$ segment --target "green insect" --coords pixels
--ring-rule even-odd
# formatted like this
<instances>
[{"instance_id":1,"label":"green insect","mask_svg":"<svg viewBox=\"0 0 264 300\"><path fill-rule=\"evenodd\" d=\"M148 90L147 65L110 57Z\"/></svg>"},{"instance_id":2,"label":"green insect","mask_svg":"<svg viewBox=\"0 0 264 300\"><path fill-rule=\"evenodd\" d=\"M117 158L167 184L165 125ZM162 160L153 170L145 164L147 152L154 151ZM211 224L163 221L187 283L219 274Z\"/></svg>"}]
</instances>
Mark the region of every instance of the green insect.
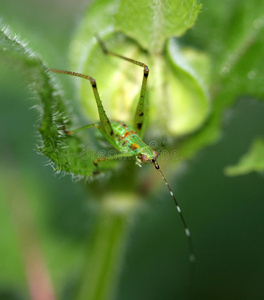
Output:
<instances>
[{"instance_id":1,"label":"green insect","mask_svg":"<svg viewBox=\"0 0 264 300\"><path fill-rule=\"evenodd\" d=\"M124 157L135 157L137 165L141 167L143 165L152 163L163 179L175 203L182 222L184 226L186 235L188 240L190 256L190 262L194 262L195 258L190 233L178 203L170 187L161 170L157 161L160 152L157 152L150 147L142 140L144 131L146 110L146 93L147 81L149 73L149 69L147 65L141 62L123 56L110 51L106 47L102 40L98 36L97 38L103 51L107 55L111 55L127 61L143 68L143 76L140 94L140 96L136 110L133 127L122 122L110 122L110 121L105 111L99 95L95 79L87 75L70 71L51 69L48 71L70 75L86 79L90 81L92 87L98 110L100 120L100 124L92 124L70 131L64 131L68 134L72 134L80 130L95 127L100 131L108 142L121 153L108 157L98 158L93 161L96 170L93 175L99 174L100 170L98 164L103 161L118 159Z\"/></svg>"}]
</instances>

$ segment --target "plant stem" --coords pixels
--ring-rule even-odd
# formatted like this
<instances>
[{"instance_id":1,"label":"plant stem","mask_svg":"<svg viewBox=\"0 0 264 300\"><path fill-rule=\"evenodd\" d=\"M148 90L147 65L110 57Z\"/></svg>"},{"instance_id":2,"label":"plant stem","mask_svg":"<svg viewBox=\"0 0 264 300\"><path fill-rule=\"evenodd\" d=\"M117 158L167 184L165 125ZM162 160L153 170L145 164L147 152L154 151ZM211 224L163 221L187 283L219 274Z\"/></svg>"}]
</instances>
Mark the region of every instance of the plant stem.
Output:
<instances>
[{"instance_id":1,"label":"plant stem","mask_svg":"<svg viewBox=\"0 0 264 300\"><path fill-rule=\"evenodd\" d=\"M123 210L121 201L121 210L109 209L109 203L107 207L103 207L99 215L93 237L92 238L89 244L88 250L86 254L87 258L81 286L78 292L76 300L108 300L113 299L116 293L116 289L118 282L118 278L121 271L129 223L128 218L131 213L131 208Z\"/></svg>"}]
</instances>

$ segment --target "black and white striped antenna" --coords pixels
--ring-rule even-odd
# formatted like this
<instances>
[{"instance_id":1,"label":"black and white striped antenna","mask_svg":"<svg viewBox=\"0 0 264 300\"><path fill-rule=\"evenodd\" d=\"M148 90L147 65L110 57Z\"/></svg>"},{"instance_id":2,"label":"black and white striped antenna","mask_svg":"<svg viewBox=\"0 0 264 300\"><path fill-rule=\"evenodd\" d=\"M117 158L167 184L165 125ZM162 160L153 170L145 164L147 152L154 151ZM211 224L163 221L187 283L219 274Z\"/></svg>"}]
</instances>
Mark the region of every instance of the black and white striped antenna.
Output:
<instances>
[{"instance_id":1,"label":"black and white striped antenna","mask_svg":"<svg viewBox=\"0 0 264 300\"><path fill-rule=\"evenodd\" d=\"M185 220L180 207L169 185L161 170L160 169L159 165L156 159L153 159L152 162L159 173L163 179L173 199L176 206L177 210L179 214L184 227L186 236L188 241L189 251L189 259L191 264L194 265L195 261L195 257L193 245L192 240L190 233L190 231Z\"/></svg>"}]
</instances>

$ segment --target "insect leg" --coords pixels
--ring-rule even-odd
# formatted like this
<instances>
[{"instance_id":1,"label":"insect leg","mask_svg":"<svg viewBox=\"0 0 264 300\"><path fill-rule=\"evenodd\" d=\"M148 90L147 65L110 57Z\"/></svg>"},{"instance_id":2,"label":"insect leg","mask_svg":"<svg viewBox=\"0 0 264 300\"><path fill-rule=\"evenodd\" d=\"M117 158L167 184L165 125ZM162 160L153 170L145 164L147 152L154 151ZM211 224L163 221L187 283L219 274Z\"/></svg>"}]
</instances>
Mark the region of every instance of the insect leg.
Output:
<instances>
[{"instance_id":1,"label":"insect leg","mask_svg":"<svg viewBox=\"0 0 264 300\"><path fill-rule=\"evenodd\" d=\"M149 73L149 69L147 65L143 63L133 59L128 58L113 52L109 51L106 47L103 41L97 36L96 36L102 49L105 54L114 56L125 60L136 65L140 66L144 68L143 74L143 78L141 88L140 96L138 104L136 110L133 127L137 132L140 137L143 137L145 125L146 105L146 92L147 80Z\"/></svg>"},{"instance_id":2,"label":"insect leg","mask_svg":"<svg viewBox=\"0 0 264 300\"><path fill-rule=\"evenodd\" d=\"M102 102L99 95L95 79L87 75L70 71L61 70L53 69L47 69L52 72L66 74L82 78L89 80L92 86L93 91L97 105L100 120L101 126L105 133L111 141L115 144L114 133L112 127L104 109Z\"/></svg>"},{"instance_id":3,"label":"insect leg","mask_svg":"<svg viewBox=\"0 0 264 300\"><path fill-rule=\"evenodd\" d=\"M99 124L90 124L73 130L67 131L64 129L65 132L70 135L82 130L89 129L87 128L95 127L101 131L100 129L101 129Z\"/></svg>"},{"instance_id":4,"label":"insect leg","mask_svg":"<svg viewBox=\"0 0 264 300\"><path fill-rule=\"evenodd\" d=\"M117 154L112 155L108 157L106 157L98 158L93 161L93 163L97 169L97 171L93 173L95 174L94 175L101 173L100 172L100 170L98 164L99 162L111 160L115 160L120 158L133 156L134 155L130 155L127 153L119 153Z\"/></svg>"},{"instance_id":5,"label":"insect leg","mask_svg":"<svg viewBox=\"0 0 264 300\"><path fill-rule=\"evenodd\" d=\"M113 142L106 133L100 124L90 124L73 130L67 131L64 127L64 132L69 135L74 134L79 131L94 127L96 127L104 136L109 143L115 148L116 148L116 144L114 143Z\"/></svg>"}]
</instances>

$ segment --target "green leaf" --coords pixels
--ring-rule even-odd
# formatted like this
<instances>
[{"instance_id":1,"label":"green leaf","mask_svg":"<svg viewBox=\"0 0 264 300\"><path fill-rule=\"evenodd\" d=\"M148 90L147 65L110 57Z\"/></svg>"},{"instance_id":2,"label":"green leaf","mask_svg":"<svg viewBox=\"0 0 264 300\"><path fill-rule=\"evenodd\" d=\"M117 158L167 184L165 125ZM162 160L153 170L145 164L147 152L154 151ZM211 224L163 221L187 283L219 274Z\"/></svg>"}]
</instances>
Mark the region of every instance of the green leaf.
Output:
<instances>
[{"instance_id":1,"label":"green leaf","mask_svg":"<svg viewBox=\"0 0 264 300\"><path fill-rule=\"evenodd\" d=\"M81 70L86 59L86 52L91 50L90 49L93 45L92 41L95 42L95 34L98 33L101 35L102 31L104 34L109 33L114 31L114 15L117 9L118 1L101 0L97 0L88 6L85 12L81 22L74 38L72 41L70 51L71 55L70 57L73 70Z\"/></svg>"},{"instance_id":2,"label":"green leaf","mask_svg":"<svg viewBox=\"0 0 264 300\"><path fill-rule=\"evenodd\" d=\"M131 37L141 45L145 50L151 53L160 53L163 49L165 45L165 41L174 36L180 37L190 28L194 25L201 7L196 0L188 0L184 1L178 0L162 2L163 1L127 1L97 0L88 6L75 38L72 43L71 48L71 58L73 67L79 71L85 59L85 53L90 50L91 45L91 40L97 32L104 36L109 33L119 31L123 32L126 36Z\"/></svg>"},{"instance_id":3,"label":"green leaf","mask_svg":"<svg viewBox=\"0 0 264 300\"><path fill-rule=\"evenodd\" d=\"M169 43L168 51L162 56L152 56L144 52L134 43L128 39L116 34L109 34L103 38L107 48L115 52L134 59L144 62L148 65L150 72L147 89L149 105L147 131L152 132L158 132L162 135L169 135L176 136L185 135L196 130L202 125L208 116L210 104L206 90L206 84L208 84L207 75L204 74L204 80L198 75L197 68L202 68L204 73L208 72L209 68L209 60L204 54L192 49L180 49L173 42ZM86 53L87 57L85 62L82 66L81 73L88 74L96 79L99 92L106 112L110 120L121 120L129 124L133 124L134 113L139 97L142 80L142 68L115 57L107 56L103 53L98 44L93 44ZM79 80L80 100L82 104L83 111L92 122L98 122L98 114L92 90L89 84L84 79Z\"/></svg>"},{"instance_id":4,"label":"green leaf","mask_svg":"<svg viewBox=\"0 0 264 300\"><path fill-rule=\"evenodd\" d=\"M234 104L239 97L248 96L264 100L264 62L263 58L264 44L264 2L261 0L247 0L243 1L235 0L229 0L219 1L216 6L212 0L203 0L203 11L200 15L194 29L189 31L181 40L186 44L190 44L210 55L212 67L210 76L211 80L210 94L212 101L212 112L204 127L186 141L184 141L184 151L188 157L199 149L218 140L221 136L221 124L223 114L226 108Z\"/></svg>"},{"instance_id":5,"label":"green leaf","mask_svg":"<svg viewBox=\"0 0 264 300\"><path fill-rule=\"evenodd\" d=\"M73 64L73 69L91 76L96 79L103 104L110 121L119 120L132 124L135 108L138 101L142 79L142 69L119 59L105 55L93 39L95 24L97 24L96 31L104 41L108 49L121 55L141 61L147 64L150 70L148 85L149 112L148 117L148 131L157 132L163 136L167 134L176 136L188 134L198 129L204 122L210 110L207 90L208 80L202 77L209 77L209 59L202 53L190 48L182 48L179 44L179 50L171 47L161 55L154 55L149 42L152 34L157 33L156 27L156 18L164 18L156 41L163 49L165 41L171 36L183 34L193 23L198 13L200 6L191 1L180 2L176 1L161 5L161 12L158 5L144 2L137 3L121 2L119 4L115 1L100 0L94 2L89 8L72 44L71 51L71 56ZM78 80L80 99L84 112L92 122L98 122L98 115L91 88L85 80ZM128 24L134 24L130 29L140 30L144 35L134 36L132 37L142 45L141 38L144 42L148 52L142 51L138 44L120 34L116 34L114 30L122 30L127 36L133 36L123 27L123 23ZM140 10L138 15L133 11L137 4ZM147 23L148 18L153 18L155 22ZM190 16L183 19L183 14ZM140 18L135 24L135 17ZM146 6L143 10L142 5Z\"/></svg>"},{"instance_id":6,"label":"green leaf","mask_svg":"<svg viewBox=\"0 0 264 300\"><path fill-rule=\"evenodd\" d=\"M255 139L250 148L248 152L240 158L239 162L236 165L227 167L224 169L226 175L230 176L234 176L247 174L251 172L263 172L264 170L264 139L262 138L259 138Z\"/></svg>"},{"instance_id":7,"label":"green leaf","mask_svg":"<svg viewBox=\"0 0 264 300\"><path fill-rule=\"evenodd\" d=\"M145 49L151 53L158 53L162 52L166 40L171 37L176 36L178 37L184 34L186 30L192 27L197 17L201 7L201 5L197 5L197 1L189 0L184 1L180 0L169 1L129 0L121 0L119 6L115 21L116 28L135 40Z\"/></svg>"},{"instance_id":8,"label":"green leaf","mask_svg":"<svg viewBox=\"0 0 264 300\"><path fill-rule=\"evenodd\" d=\"M226 50L223 56L219 62L219 71L222 78L223 86L232 93L235 97L243 95L250 95L260 99L264 99L264 89L263 85L264 75L263 71L264 65L263 59L264 41L264 5L263 1L256 0L252 1L237 2L230 20L230 28L232 28L229 37L226 42Z\"/></svg>"},{"instance_id":9,"label":"green leaf","mask_svg":"<svg viewBox=\"0 0 264 300\"><path fill-rule=\"evenodd\" d=\"M201 14L194 30L188 32L185 41L195 43L196 46L211 54L214 69L213 75L214 92L218 92L222 90L232 93L232 97L222 99L228 104L232 104L237 96L248 94L263 99L264 89L263 84L264 76L263 72L264 64L262 57L264 46L264 3L260 0L250 0L240 1L236 0L219 2L218 5L209 0L205 0L203 3L204 12Z\"/></svg>"},{"instance_id":10,"label":"green leaf","mask_svg":"<svg viewBox=\"0 0 264 300\"><path fill-rule=\"evenodd\" d=\"M208 115L210 110L210 106L207 88L209 81L208 77L210 66L210 61L206 55L191 48L180 48L175 39L172 39L168 44L168 59L163 71L164 75L164 85L167 84L167 86L164 90L162 95L159 95L164 103L168 103L166 114L163 118L167 121L167 125L168 132L177 136L187 134L196 130L201 127Z\"/></svg>"},{"instance_id":11,"label":"green leaf","mask_svg":"<svg viewBox=\"0 0 264 300\"><path fill-rule=\"evenodd\" d=\"M72 117L66 108L59 91L54 85L54 83L40 59L24 44L16 37L12 37L7 29L2 29L0 33L0 63L16 68L25 73L27 82L30 82L30 86L33 91L41 101L42 107L42 112L39 130L42 138L42 144L38 149L43 153L51 160L51 163L56 171L62 171L81 176L91 176L95 168L92 161L98 156L96 148L91 149L91 140L86 140L84 136L77 134L73 136L68 135L65 129L72 129Z\"/></svg>"}]
</instances>

